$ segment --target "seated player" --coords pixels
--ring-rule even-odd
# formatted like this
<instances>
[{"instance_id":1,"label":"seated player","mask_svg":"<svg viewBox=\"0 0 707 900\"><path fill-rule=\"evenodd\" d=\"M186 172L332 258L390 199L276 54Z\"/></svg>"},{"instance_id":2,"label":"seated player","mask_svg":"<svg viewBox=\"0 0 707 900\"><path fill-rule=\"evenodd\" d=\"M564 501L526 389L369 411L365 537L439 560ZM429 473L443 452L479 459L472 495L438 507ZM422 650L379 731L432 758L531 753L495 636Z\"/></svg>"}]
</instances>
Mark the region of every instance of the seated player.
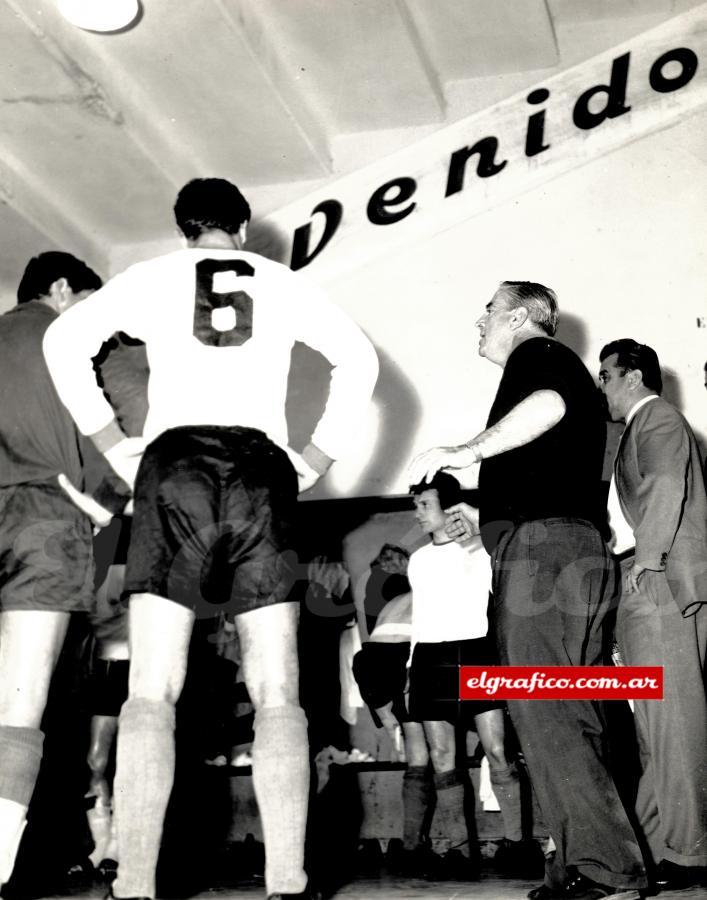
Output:
<instances>
[{"instance_id":1,"label":"seated player","mask_svg":"<svg viewBox=\"0 0 707 900\"><path fill-rule=\"evenodd\" d=\"M306 719L298 701L297 604L291 601L291 524L298 490L308 490L348 447L367 410L378 369L375 351L357 326L313 286L284 266L243 250L251 208L236 186L222 179L195 179L180 191L173 211L188 247L135 265L113 279L60 328L50 327L44 342L45 354L59 393L78 424L131 487L136 481L134 520L126 574L131 654L129 697L119 716L116 785L120 870L112 889L118 898L155 897L155 869L174 775L175 705L184 685L190 640L196 617L209 617L224 608L237 624L248 691L256 711L252 774L266 845L266 892L272 898L303 897L310 893L304 868L304 841L309 783ZM143 440L126 437L94 380L90 361L106 337L122 331L144 342L149 363L149 406ZM292 348L297 340L322 353L333 366L327 405L311 439L300 454L289 448L285 404Z\"/></svg>"},{"instance_id":2,"label":"seated player","mask_svg":"<svg viewBox=\"0 0 707 900\"><path fill-rule=\"evenodd\" d=\"M409 553L405 548L388 543L384 543L377 555L370 563L370 574L365 586L364 607L367 635L371 634L375 627L378 616L386 603L398 596L409 591L409 583L407 577L407 570L409 558Z\"/></svg>"},{"instance_id":3,"label":"seated player","mask_svg":"<svg viewBox=\"0 0 707 900\"><path fill-rule=\"evenodd\" d=\"M466 769L458 767L455 728L475 728L489 763L491 782L503 815L505 839L497 854L498 868L521 875L543 867L543 856L536 842L522 840L520 786L516 767L506 759L504 743L504 709L499 701L460 701L459 696L459 667L463 665L498 665L496 650L488 632L488 603L491 573L489 560L477 533L462 545L446 534L447 517L444 510L460 500L460 483L451 475L439 472L430 480L411 486L418 522L432 541L412 554L407 574L412 588L412 648L409 707L410 718L423 724L433 766L437 806L443 820L443 831L450 837L451 847L443 858L440 877L472 880L479 877L480 860L474 826L468 828L464 813Z\"/></svg>"},{"instance_id":4,"label":"seated player","mask_svg":"<svg viewBox=\"0 0 707 900\"><path fill-rule=\"evenodd\" d=\"M402 789L403 833L401 845L394 839L389 842L387 857L388 865L397 873L412 876L420 876L429 873L432 863L428 837L435 804L434 793L429 770L429 754L422 724L409 720L406 697L407 663L409 658L412 610L412 594L408 592L388 601L379 614L375 628L353 660L353 670L363 699L369 707L375 723L383 726L389 734L399 760L407 763Z\"/></svg>"}]
</instances>

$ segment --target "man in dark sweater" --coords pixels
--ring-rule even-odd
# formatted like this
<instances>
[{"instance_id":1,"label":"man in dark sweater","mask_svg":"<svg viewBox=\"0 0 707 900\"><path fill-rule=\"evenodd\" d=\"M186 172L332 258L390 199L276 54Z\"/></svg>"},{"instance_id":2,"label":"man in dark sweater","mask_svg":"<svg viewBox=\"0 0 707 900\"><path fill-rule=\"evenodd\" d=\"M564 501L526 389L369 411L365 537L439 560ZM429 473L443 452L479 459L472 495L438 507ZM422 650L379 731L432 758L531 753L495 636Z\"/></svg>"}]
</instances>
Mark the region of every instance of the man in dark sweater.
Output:
<instances>
[{"instance_id":1,"label":"man in dark sweater","mask_svg":"<svg viewBox=\"0 0 707 900\"><path fill-rule=\"evenodd\" d=\"M30 260L18 289L18 306L0 317L0 510L3 526L0 532L0 887L10 879L42 756L43 733L39 730L50 683L72 613L88 610L93 602L93 524L88 514L78 508L59 484L61 477L78 492L85 490L84 471L90 454L96 482L95 498L105 507L116 512L126 503L128 488L121 494L117 478L89 442L81 438L72 419L58 397L44 360L42 341L47 328L62 313L102 285L99 276L79 260L67 253L46 252Z\"/></svg>"},{"instance_id":2,"label":"man in dark sweater","mask_svg":"<svg viewBox=\"0 0 707 900\"><path fill-rule=\"evenodd\" d=\"M478 473L480 531L492 563L495 631L502 666L584 666L604 663L604 621L612 600L611 559L600 531L604 517L601 479L606 427L599 394L585 366L573 352L554 339L559 314L554 291L533 282L502 282L477 323L481 335L478 353L504 370L485 430L460 447L440 447L424 452L413 462L410 481L417 481L441 468L474 467ZM555 862L543 885L528 894L534 900L561 897L573 900L596 900L620 889L643 888L647 883L638 843L624 811L605 759L603 721L594 701L544 699L540 702L513 700L507 704L525 756L544 819L557 847ZM467 532L463 514L470 515L471 506L456 509L457 535Z\"/></svg>"}]
</instances>

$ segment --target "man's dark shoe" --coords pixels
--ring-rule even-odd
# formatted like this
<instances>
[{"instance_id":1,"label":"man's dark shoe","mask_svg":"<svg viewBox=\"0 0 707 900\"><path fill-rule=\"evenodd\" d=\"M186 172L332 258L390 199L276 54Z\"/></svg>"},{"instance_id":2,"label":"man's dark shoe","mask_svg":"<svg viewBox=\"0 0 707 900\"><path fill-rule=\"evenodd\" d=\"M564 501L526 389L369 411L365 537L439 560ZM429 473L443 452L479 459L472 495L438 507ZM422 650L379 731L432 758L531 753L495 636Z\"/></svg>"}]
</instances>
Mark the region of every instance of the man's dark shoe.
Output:
<instances>
[{"instance_id":1,"label":"man's dark shoe","mask_svg":"<svg viewBox=\"0 0 707 900\"><path fill-rule=\"evenodd\" d=\"M545 870L545 858L539 843L534 840L526 840L512 841L505 838L499 845L493 859L494 868L500 873L512 877L528 879L542 878Z\"/></svg>"},{"instance_id":2,"label":"man's dark shoe","mask_svg":"<svg viewBox=\"0 0 707 900\"><path fill-rule=\"evenodd\" d=\"M707 885L707 867L691 867L681 866L671 862L664 860L659 863L654 880L656 892L671 890L679 890L699 886Z\"/></svg>"},{"instance_id":3,"label":"man's dark shoe","mask_svg":"<svg viewBox=\"0 0 707 900\"><path fill-rule=\"evenodd\" d=\"M385 868L393 875L415 878L422 878L433 877L441 864L441 857L434 854L428 844L421 844L411 850L404 849L401 839L390 839L385 858Z\"/></svg>"},{"instance_id":4,"label":"man's dark shoe","mask_svg":"<svg viewBox=\"0 0 707 900\"><path fill-rule=\"evenodd\" d=\"M429 880L452 881L479 881L481 874L481 867L479 858L469 858L457 849L449 849L439 860L439 865L426 876Z\"/></svg>"},{"instance_id":5,"label":"man's dark shoe","mask_svg":"<svg viewBox=\"0 0 707 900\"><path fill-rule=\"evenodd\" d=\"M559 896L567 900L600 900L613 894L618 892L620 889L607 885L599 883L585 876L577 871L572 871L568 866L568 877Z\"/></svg>"},{"instance_id":6,"label":"man's dark shoe","mask_svg":"<svg viewBox=\"0 0 707 900\"><path fill-rule=\"evenodd\" d=\"M357 872L362 875L375 875L379 874L384 862L383 853L378 839L363 839L355 855L355 867Z\"/></svg>"},{"instance_id":7,"label":"man's dark shoe","mask_svg":"<svg viewBox=\"0 0 707 900\"><path fill-rule=\"evenodd\" d=\"M118 864L116 860L107 857L102 859L96 869L96 872L103 882L108 883L114 881L117 876Z\"/></svg>"},{"instance_id":8,"label":"man's dark shoe","mask_svg":"<svg viewBox=\"0 0 707 900\"><path fill-rule=\"evenodd\" d=\"M544 883L530 890L526 896L531 900L559 900L563 895L561 889L550 887Z\"/></svg>"}]
</instances>

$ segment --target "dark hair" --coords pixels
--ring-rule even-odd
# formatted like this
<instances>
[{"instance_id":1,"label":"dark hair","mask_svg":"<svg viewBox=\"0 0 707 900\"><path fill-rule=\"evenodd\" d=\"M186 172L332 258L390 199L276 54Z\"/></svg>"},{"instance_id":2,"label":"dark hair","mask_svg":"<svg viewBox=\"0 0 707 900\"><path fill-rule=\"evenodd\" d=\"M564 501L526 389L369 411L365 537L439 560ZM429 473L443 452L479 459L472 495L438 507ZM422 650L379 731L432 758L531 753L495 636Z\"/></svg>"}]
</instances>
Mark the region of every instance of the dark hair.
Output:
<instances>
[{"instance_id":1,"label":"dark hair","mask_svg":"<svg viewBox=\"0 0 707 900\"><path fill-rule=\"evenodd\" d=\"M613 341L605 345L600 352L600 362L617 353L617 365L622 371L623 376L627 371L641 370L643 386L661 395L663 386L661 370L657 354L649 345L640 344L634 340L625 338Z\"/></svg>"},{"instance_id":2,"label":"dark hair","mask_svg":"<svg viewBox=\"0 0 707 900\"><path fill-rule=\"evenodd\" d=\"M457 503L461 500L461 487L459 481L453 476L446 472L438 471L430 481L422 481L409 487L409 493L415 495L420 494L428 490L435 490L438 495L440 505L443 510Z\"/></svg>"},{"instance_id":3,"label":"dark hair","mask_svg":"<svg viewBox=\"0 0 707 900\"><path fill-rule=\"evenodd\" d=\"M212 230L220 230L230 234L236 234L242 225L250 219L251 213L249 205L237 187L227 180L219 178L193 179L183 187L179 193L174 208L174 212L177 224L187 239L198 238L202 232Z\"/></svg>"},{"instance_id":4,"label":"dark hair","mask_svg":"<svg viewBox=\"0 0 707 900\"><path fill-rule=\"evenodd\" d=\"M553 336L556 330L559 318L557 299L555 292L541 284L528 281L505 281L500 284L498 291L502 291L508 302L508 309L523 307L527 309L529 319L543 329L548 335Z\"/></svg>"},{"instance_id":5,"label":"dark hair","mask_svg":"<svg viewBox=\"0 0 707 900\"><path fill-rule=\"evenodd\" d=\"M57 251L48 251L33 257L27 264L17 290L17 300L19 305L48 295L51 287L58 279L65 278L72 291L76 293L86 290L98 290L102 285L102 279L82 261L68 253Z\"/></svg>"}]
</instances>

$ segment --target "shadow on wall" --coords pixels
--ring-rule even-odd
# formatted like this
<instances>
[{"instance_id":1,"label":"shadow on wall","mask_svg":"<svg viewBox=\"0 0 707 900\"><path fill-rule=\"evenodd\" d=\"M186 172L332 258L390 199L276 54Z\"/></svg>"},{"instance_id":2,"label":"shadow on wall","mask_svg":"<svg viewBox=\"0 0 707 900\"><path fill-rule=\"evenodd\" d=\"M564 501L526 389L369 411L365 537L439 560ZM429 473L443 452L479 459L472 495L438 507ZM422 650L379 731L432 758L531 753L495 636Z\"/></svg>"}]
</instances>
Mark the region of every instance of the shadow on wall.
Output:
<instances>
[{"instance_id":1,"label":"shadow on wall","mask_svg":"<svg viewBox=\"0 0 707 900\"><path fill-rule=\"evenodd\" d=\"M663 382L663 390L662 395L664 399L676 407L678 410L683 411L683 399L682 386L678 377L672 369L661 367Z\"/></svg>"},{"instance_id":2,"label":"shadow on wall","mask_svg":"<svg viewBox=\"0 0 707 900\"><path fill-rule=\"evenodd\" d=\"M560 308L560 318L556 336L558 340L572 349L580 358L584 359L588 347L586 327L584 321L577 316L563 312Z\"/></svg>"},{"instance_id":3,"label":"shadow on wall","mask_svg":"<svg viewBox=\"0 0 707 900\"><path fill-rule=\"evenodd\" d=\"M250 222L248 228L246 250L263 256L271 260L289 265L289 238L275 227L273 223L262 219L255 219Z\"/></svg>"},{"instance_id":4,"label":"shadow on wall","mask_svg":"<svg viewBox=\"0 0 707 900\"><path fill-rule=\"evenodd\" d=\"M421 415L421 406L413 383L383 350L376 348L379 358L380 372L373 400L379 412L379 429L371 455L351 492L358 495L376 495L390 493L397 475L409 462L414 437ZM322 355L298 342L293 348L286 406L289 440L292 447L300 452L309 440L326 404L330 382L331 366ZM289 238L270 221L255 219L248 227L247 250L288 265ZM329 497L334 492L325 477L307 495L308 500Z\"/></svg>"},{"instance_id":5,"label":"shadow on wall","mask_svg":"<svg viewBox=\"0 0 707 900\"><path fill-rule=\"evenodd\" d=\"M410 461L411 449L421 414L421 407L417 393L411 381L383 350L376 347L381 367L373 401L379 412L379 428L372 453L362 468L356 484L350 493L360 496L380 495L390 493L396 476ZM331 367L323 355L297 342L292 353L286 410L290 445L299 452L309 440L325 405L329 388ZM326 476L307 495L308 500L320 499L333 495Z\"/></svg>"}]
</instances>

